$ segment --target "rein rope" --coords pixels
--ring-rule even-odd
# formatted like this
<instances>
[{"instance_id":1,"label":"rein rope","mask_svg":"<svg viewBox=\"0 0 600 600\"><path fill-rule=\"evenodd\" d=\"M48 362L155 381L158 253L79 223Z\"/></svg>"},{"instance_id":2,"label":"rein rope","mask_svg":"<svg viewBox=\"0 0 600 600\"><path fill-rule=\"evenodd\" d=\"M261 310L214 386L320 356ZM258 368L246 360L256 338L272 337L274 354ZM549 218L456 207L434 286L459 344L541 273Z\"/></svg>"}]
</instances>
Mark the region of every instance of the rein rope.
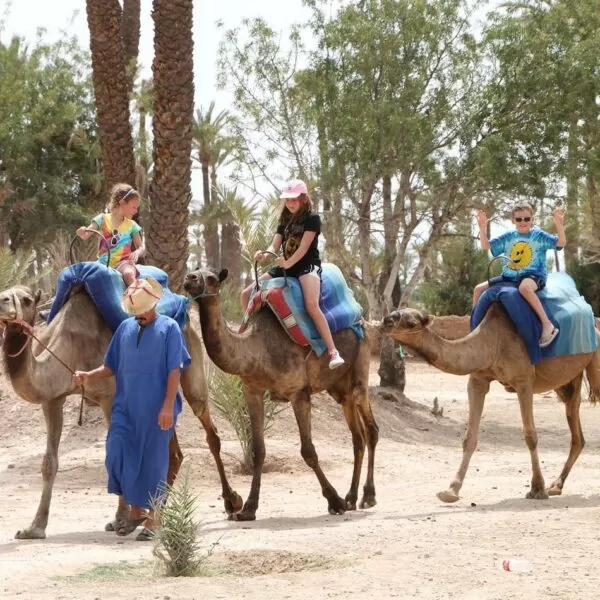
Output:
<instances>
[{"instance_id":1,"label":"rein rope","mask_svg":"<svg viewBox=\"0 0 600 600\"><path fill-rule=\"evenodd\" d=\"M36 341L73 375L75 375L75 371L36 336L33 332L34 331L33 326L23 320L22 307L19 299L13 291L13 297L16 309L16 319L7 322L16 324L20 326L22 331L26 336L27 338L21 349L17 352L13 354L6 354L11 358L19 356L25 349L30 342L32 338ZM84 399L86 399L84 385L81 383L81 399L78 421L78 425L82 426L83 409Z\"/></svg>"}]
</instances>

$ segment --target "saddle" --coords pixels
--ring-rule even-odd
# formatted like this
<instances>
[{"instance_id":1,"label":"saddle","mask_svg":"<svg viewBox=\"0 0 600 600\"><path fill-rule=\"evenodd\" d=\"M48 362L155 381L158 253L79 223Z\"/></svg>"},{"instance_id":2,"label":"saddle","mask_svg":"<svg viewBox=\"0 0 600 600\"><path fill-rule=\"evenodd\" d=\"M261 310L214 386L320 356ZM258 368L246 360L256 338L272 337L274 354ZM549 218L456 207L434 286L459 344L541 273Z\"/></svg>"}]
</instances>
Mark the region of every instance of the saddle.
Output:
<instances>
[{"instance_id":1,"label":"saddle","mask_svg":"<svg viewBox=\"0 0 600 600\"><path fill-rule=\"evenodd\" d=\"M326 351L326 347L312 320L306 311L300 283L296 278L273 278L260 281L260 287L253 292L239 329L240 334L246 330L255 314L265 306L271 310L291 339L301 346L310 346L318 357ZM338 267L331 263L323 263L321 279L322 283L319 304L329 325L332 334L346 328L351 328L361 340L365 335L362 323L362 307L357 301Z\"/></svg>"},{"instance_id":2,"label":"saddle","mask_svg":"<svg viewBox=\"0 0 600 600\"><path fill-rule=\"evenodd\" d=\"M524 340L532 364L536 364L542 360L554 357L595 352L598 346L593 311L591 307L579 293L572 278L564 272L549 273L545 288L538 295L550 319L560 330L558 336L548 347L540 348L539 339L541 332L541 324L531 307L519 292L516 284L505 282L491 286L482 296L472 312L470 326L473 331L482 320L493 302L500 302L515 325L519 334Z\"/></svg>"},{"instance_id":3,"label":"saddle","mask_svg":"<svg viewBox=\"0 0 600 600\"><path fill-rule=\"evenodd\" d=\"M125 285L120 273L97 262L80 262L65 268L60 274L57 283L55 297L46 321L50 323L76 288L83 287L112 331L114 332L122 321L130 316L121 307L121 299L125 290ZM163 294L157 305L157 312L174 318L182 329L187 323L187 310L190 299L172 292L168 287L168 277L166 272L155 267L138 265L141 278L151 277L158 281L164 289Z\"/></svg>"}]
</instances>

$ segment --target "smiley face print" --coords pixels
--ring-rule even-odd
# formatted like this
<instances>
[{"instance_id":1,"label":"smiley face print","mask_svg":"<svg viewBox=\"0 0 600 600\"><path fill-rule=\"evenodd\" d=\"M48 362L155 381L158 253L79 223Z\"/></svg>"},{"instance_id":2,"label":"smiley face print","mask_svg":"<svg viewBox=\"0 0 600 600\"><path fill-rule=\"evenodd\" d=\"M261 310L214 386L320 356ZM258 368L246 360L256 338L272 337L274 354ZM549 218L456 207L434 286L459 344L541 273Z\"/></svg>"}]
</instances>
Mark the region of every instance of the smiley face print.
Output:
<instances>
[{"instance_id":1,"label":"smiley face print","mask_svg":"<svg viewBox=\"0 0 600 600\"><path fill-rule=\"evenodd\" d=\"M530 265L532 258L532 249L528 242L520 241L512 246L510 253L508 267L509 268L517 271L525 268Z\"/></svg>"}]
</instances>

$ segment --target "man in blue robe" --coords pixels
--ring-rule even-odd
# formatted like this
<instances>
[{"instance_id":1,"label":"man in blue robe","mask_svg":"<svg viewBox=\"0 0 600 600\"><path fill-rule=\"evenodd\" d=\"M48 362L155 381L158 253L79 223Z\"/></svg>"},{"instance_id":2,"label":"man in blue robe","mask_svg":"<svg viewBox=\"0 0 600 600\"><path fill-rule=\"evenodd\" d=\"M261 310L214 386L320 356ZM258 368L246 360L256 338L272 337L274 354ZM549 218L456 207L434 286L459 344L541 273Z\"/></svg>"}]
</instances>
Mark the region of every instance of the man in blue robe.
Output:
<instances>
[{"instance_id":1,"label":"man in blue robe","mask_svg":"<svg viewBox=\"0 0 600 600\"><path fill-rule=\"evenodd\" d=\"M153 278L135 280L127 289L122 301L123 310L134 316L122 322L115 332L105 356L103 365L91 371L77 371L74 377L75 383L82 384L88 380L116 376L116 393L112 403L111 420L106 442L106 467L108 474L108 492L122 496L131 506L130 518L117 524L116 531L118 535L127 535L144 522L144 528L136 539L141 541L152 539L156 528L152 506L152 500L160 497L166 484L169 459L169 446L177 415L182 411L182 400L178 391L181 373L191 362L181 331L175 320L156 312L155 307L162 294L162 287Z\"/></svg>"}]
</instances>

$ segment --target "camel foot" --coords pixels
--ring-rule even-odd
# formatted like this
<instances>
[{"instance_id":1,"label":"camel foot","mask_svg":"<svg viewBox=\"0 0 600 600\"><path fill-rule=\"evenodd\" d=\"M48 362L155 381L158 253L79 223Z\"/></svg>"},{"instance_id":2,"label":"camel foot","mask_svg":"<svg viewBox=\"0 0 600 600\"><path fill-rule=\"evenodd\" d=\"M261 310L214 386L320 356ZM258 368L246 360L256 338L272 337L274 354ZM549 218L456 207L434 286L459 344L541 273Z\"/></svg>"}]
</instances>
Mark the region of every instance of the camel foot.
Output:
<instances>
[{"instance_id":1,"label":"camel foot","mask_svg":"<svg viewBox=\"0 0 600 600\"><path fill-rule=\"evenodd\" d=\"M342 499L338 496L328 499L328 510L329 514L334 515L340 515L346 513L346 501Z\"/></svg>"},{"instance_id":2,"label":"camel foot","mask_svg":"<svg viewBox=\"0 0 600 600\"><path fill-rule=\"evenodd\" d=\"M345 507L347 511L352 511L357 509L357 498L354 494L348 493L345 498Z\"/></svg>"},{"instance_id":3,"label":"camel foot","mask_svg":"<svg viewBox=\"0 0 600 600\"><path fill-rule=\"evenodd\" d=\"M360 502L359 507L362 509L366 509L374 507L377 503L375 496L363 496L362 500Z\"/></svg>"},{"instance_id":4,"label":"camel foot","mask_svg":"<svg viewBox=\"0 0 600 600\"><path fill-rule=\"evenodd\" d=\"M228 515L239 512L243 506L243 500L241 496L235 492L232 492L229 498L224 499L224 503L225 509Z\"/></svg>"},{"instance_id":5,"label":"camel foot","mask_svg":"<svg viewBox=\"0 0 600 600\"><path fill-rule=\"evenodd\" d=\"M38 527L33 527L23 530L19 530L15 535L15 539L19 539L23 540L28 539L46 539L46 533L44 528Z\"/></svg>"},{"instance_id":6,"label":"camel foot","mask_svg":"<svg viewBox=\"0 0 600 600\"><path fill-rule=\"evenodd\" d=\"M256 516L255 512L241 510L241 511L229 514L228 516L228 520L233 521L252 521L256 520Z\"/></svg>"},{"instance_id":7,"label":"camel foot","mask_svg":"<svg viewBox=\"0 0 600 600\"><path fill-rule=\"evenodd\" d=\"M545 500L549 498L549 495L544 488L537 490L533 490L533 489L526 494L526 498L528 499Z\"/></svg>"},{"instance_id":8,"label":"camel foot","mask_svg":"<svg viewBox=\"0 0 600 600\"><path fill-rule=\"evenodd\" d=\"M459 501L459 496L453 489L448 489L437 493L437 498L445 503L453 503Z\"/></svg>"},{"instance_id":9,"label":"camel foot","mask_svg":"<svg viewBox=\"0 0 600 600\"><path fill-rule=\"evenodd\" d=\"M555 482L546 490L549 496L557 496L562 495L562 485L558 483Z\"/></svg>"}]
</instances>

